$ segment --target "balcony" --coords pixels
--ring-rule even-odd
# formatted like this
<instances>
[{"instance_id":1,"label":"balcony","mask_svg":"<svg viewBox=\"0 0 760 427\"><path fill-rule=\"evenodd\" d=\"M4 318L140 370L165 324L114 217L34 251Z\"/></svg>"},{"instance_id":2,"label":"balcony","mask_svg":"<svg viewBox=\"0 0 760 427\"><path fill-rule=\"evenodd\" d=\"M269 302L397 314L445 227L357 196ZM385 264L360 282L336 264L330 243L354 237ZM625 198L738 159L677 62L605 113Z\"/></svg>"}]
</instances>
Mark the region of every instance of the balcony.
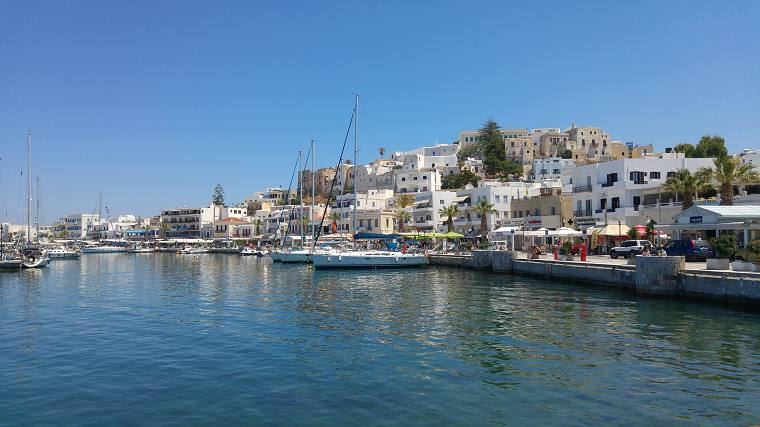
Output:
<instances>
[{"instance_id":1,"label":"balcony","mask_svg":"<svg viewBox=\"0 0 760 427\"><path fill-rule=\"evenodd\" d=\"M591 217L592 215L592 211L590 210L579 210L577 211L573 211L573 216L576 217Z\"/></svg>"},{"instance_id":2,"label":"balcony","mask_svg":"<svg viewBox=\"0 0 760 427\"><path fill-rule=\"evenodd\" d=\"M592 186L590 185L584 185L586 186L581 186L573 187L573 191L574 193L578 193L591 192L592 190Z\"/></svg>"}]
</instances>

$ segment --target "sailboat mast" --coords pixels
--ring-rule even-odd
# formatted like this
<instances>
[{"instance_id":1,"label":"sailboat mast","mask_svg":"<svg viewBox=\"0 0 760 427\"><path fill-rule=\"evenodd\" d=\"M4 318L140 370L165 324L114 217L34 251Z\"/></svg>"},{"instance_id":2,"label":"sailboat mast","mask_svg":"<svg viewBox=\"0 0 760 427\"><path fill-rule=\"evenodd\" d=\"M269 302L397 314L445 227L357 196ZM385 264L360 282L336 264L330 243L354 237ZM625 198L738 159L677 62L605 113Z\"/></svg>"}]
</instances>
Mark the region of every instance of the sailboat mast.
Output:
<instances>
[{"instance_id":1,"label":"sailboat mast","mask_svg":"<svg viewBox=\"0 0 760 427\"><path fill-rule=\"evenodd\" d=\"M311 160L312 180L312 188L311 205L309 213L309 223L311 226L311 234L313 240L316 232L315 231L312 223L315 206L315 185L316 181L315 158L315 142L313 138L311 141L311 146L312 156Z\"/></svg>"},{"instance_id":2,"label":"sailboat mast","mask_svg":"<svg viewBox=\"0 0 760 427\"><path fill-rule=\"evenodd\" d=\"M28 156L27 173L27 191L28 195L27 206L27 213L26 236L27 244L31 244L31 225L32 205L33 201L32 182L32 160L31 158L32 154L31 143L32 145L31 136L31 131L28 131L27 138L27 152Z\"/></svg>"},{"instance_id":3,"label":"sailboat mast","mask_svg":"<svg viewBox=\"0 0 760 427\"><path fill-rule=\"evenodd\" d=\"M99 217L98 219L97 236L97 240L100 240L100 231L102 224L102 193L99 193L98 208Z\"/></svg>"},{"instance_id":4,"label":"sailboat mast","mask_svg":"<svg viewBox=\"0 0 760 427\"><path fill-rule=\"evenodd\" d=\"M40 196L39 198L40 190L40 183L39 175L36 179L36 213L35 217L36 233L36 239L39 244L40 237L39 230L40 214Z\"/></svg>"},{"instance_id":5,"label":"sailboat mast","mask_svg":"<svg viewBox=\"0 0 760 427\"><path fill-rule=\"evenodd\" d=\"M299 150L299 164L298 168L299 194L299 212L298 216L299 224L301 239L301 244L303 247L304 239L304 234L303 211L303 179L302 181L303 173L303 158L302 151Z\"/></svg>"},{"instance_id":6,"label":"sailboat mast","mask_svg":"<svg viewBox=\"0 0 760 427\"><path fill-rule=\"evenodd\" d=\"M357 231L356 224L357 226L357 216L358 198L357 185L358 163L358 157L359 147L358 143L359 133L359 95L355 95L355 114L354 137L354 154L353 177L354 206L352 224L354 238L353 243L354 247L356 247L356 243L355 239Z\"/></svg>"}]
</instances>

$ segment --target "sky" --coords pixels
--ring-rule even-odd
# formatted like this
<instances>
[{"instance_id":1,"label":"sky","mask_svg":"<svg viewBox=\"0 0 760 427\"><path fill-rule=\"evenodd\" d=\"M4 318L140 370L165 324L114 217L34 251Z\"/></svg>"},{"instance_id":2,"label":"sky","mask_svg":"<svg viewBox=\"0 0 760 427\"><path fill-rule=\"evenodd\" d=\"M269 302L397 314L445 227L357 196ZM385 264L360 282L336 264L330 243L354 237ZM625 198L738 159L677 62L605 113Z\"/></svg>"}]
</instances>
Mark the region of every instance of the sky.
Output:
<instances>
[{"instance_id":1,"label":"sky","mask_svg":"<svg viewBox=\"0 0 760 427\"><path fill-rule=\"evenodd\" d=\"M335 166L356 95L361 95L360 130L361 161L374 159L380 146L389 152L454 141L460 131L476 129L490 117L506 128L601 126L617 140L665 147L684 142L696 143L703 134L722 134L731 152L760 145L760 1L513 2L499 1L323 1L70 1L0 0L0 221L23 222L26 187L20 172L26 165L26 132L32 130L34 175L40 178L41 220L46 224L68 213L94 211L99 193L112 214L155 215L163 208L207 205L217 182L224 186L228 202L237 202L268 186L287 186L297 151L316 139L318 167Z\"/></svg>"}]
</instances>

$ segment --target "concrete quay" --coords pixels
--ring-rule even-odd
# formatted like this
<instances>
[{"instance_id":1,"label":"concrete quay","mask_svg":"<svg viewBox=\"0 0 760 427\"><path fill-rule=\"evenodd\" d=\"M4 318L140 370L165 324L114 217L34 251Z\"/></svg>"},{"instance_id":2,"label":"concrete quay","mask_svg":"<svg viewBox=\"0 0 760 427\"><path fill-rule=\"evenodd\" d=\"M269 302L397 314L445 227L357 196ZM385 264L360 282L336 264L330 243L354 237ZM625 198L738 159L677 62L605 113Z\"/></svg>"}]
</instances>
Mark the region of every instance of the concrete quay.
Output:
<instances>
[{"instance_id":1,"label":"concrete quay","mask_svg":"<svg viewBox=\"0 0 760 427\"><path fill-rule=\"evenodd\" d=\"M598 260L591 262L569 261L557 261L549 259L523 259L514 251L475 251L470 255L437 254L429 256L430 264L437 265L472 269L504 274L516 274L536 277L544 279L559 279L600 286L606 286L630 290L641 295L680 297L716 301L760 305L760 274L756 273L694 269L687 269L684 257L638 256L633 265L605 262Z\"/></svg>"}]
</instances>

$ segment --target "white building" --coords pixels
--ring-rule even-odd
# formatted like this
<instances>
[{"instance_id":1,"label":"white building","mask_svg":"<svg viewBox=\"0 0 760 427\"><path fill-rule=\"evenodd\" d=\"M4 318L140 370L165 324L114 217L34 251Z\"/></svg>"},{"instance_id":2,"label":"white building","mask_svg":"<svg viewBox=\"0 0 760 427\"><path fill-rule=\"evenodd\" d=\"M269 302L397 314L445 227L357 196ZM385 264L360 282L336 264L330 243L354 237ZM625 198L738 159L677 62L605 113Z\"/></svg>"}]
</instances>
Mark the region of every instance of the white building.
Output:
<instances>
[{"instance_id":1,"label":"white building","mask_svg":"<svg viewBox=\"0 0 760 427\"><path fill-rule=\"evenodd\" d=\"M502 226L515 224L519 223L519 219L512 219L511 201L520 198L529 198L540 194L541 183L484 181L481 186L457 191L457 204L460 212L455 221L455 229L461 233L480 232L480 215L473 209L480 201L486 200L494 206L495 212L488 215L488 228L491 230Z\"/></svg>"},{"instance_id":2,"label":"white building","mask_svg":"<svg viewBox=\"0 0 760 427\"><path fill-rule=\"evenodd\" d=\"M53 228L54 234L58 237L70 239L82 239L87 238L88 234L93 235L98 234L100 223L100 214L93 214L75 213L59 219Z\"/></svg>"},{"instance_id":3,"label":"white building","mask_svg":"<svg viewBox=\"0 0 760 427\"><path fill-rule=\"evenodd\" d=\"M440 209L457 203L457 195L456 191L450 191L442 190L436 191L421 192L416 194L414 204L406 209L411 215L410 223L407 223L408 228L413 228L409 231L419 230L420 231L444 231L446 227L442 224L448 219L440 215Z\"/></svg>"},{"instance_id":4,"label":"white building","mask_svg":"<svg viewBox=\"0 0 760 427\"><path fill-rule=\"evenodd\" d=\"M425 164L425 156L421 154L409 154L404 157L402 167L395 170L395 178L396 182L395 189L396 193L414 193L432 191L436 191L441 189L441 173L436 169Z\"/></svg>"},{"instance_id":5,"label":"white building","mask_svg":"<svg viewBox=\"0 0 760 427\"><path fill-rule=\"evenodd\" d=\"M738 156L742 164L751 164L755 167L758 172L760 172L760 150L753 149L753 150L748 149L744 149Z\"/></svg>"},{"instance_id":6,"label":"white building","mask_svg":"<svg viewBox=\"0 0 760 427\"><path fill-rule=\"evenodd\" d=\"M687 169L693 171L712 165L712 158L670 158L646 157L642 158L624 159L578 166L573 173L573 209L576 224L588 225L620 222L632 227L639 219L639 207L643 204L642 191L656 189L664 184L668 177L673 176L679 169Z\"/></svg>"}]
</instances>

